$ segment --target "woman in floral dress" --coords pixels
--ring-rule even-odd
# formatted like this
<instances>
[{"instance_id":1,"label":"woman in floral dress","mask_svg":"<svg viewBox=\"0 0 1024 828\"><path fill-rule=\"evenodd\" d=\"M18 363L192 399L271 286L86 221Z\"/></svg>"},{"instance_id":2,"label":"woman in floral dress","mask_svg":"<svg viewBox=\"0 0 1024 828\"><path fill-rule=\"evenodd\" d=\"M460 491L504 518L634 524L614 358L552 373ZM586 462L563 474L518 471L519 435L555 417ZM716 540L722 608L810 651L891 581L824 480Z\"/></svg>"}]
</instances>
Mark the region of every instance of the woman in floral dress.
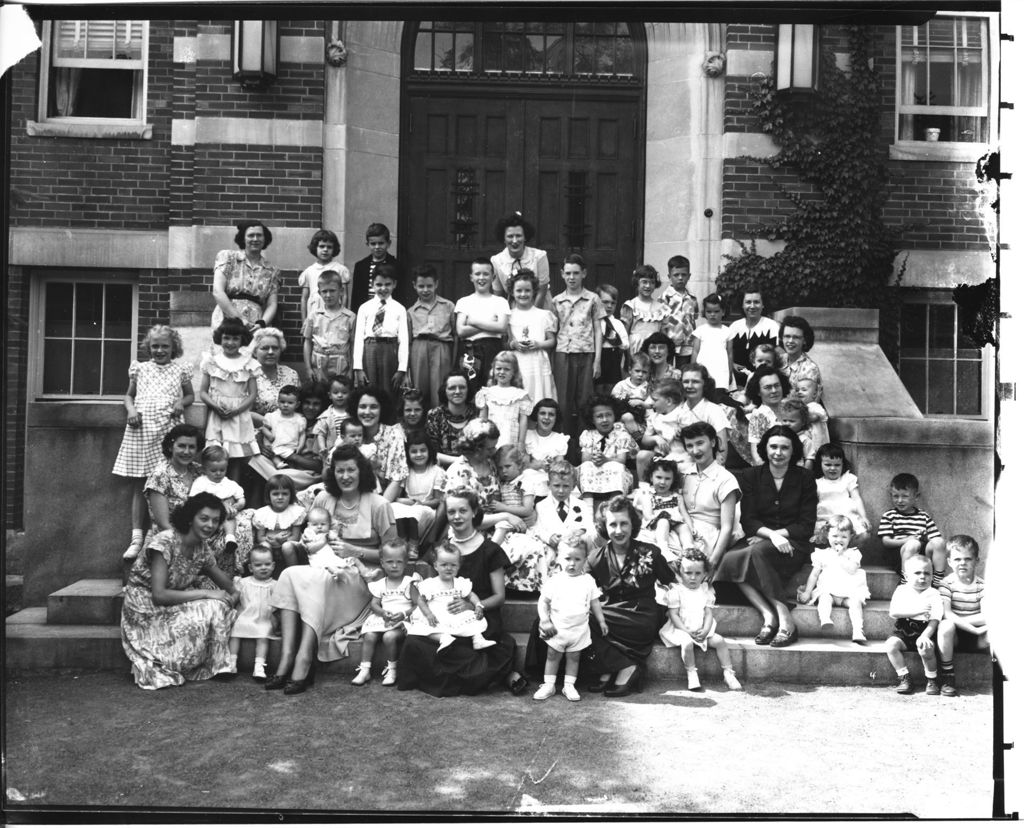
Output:
<instances>
[{"instance_id":1,"label":"woman in floral dress","mask_svg":"<svg viewBox=\"0 0 1024 828\"><path fill-rule=\"evenodd\" d=\"M121 628L122 645L132 665L132 675L140 688L153 689L179 685L191 680L204 680L230 669L229 639L237 595L231 577L217 566L210 541L218 533L226 511L219 498L209 493L201 493L189 499L171 514L171 528L151 536L132 567L124 594ZM213 589L202 584L207 578L214 583Z\"/></svg>"},{"instance_id":2,"label":"woman in floral dress","mask_svg":"<svg viewBox=\"0 0 1024 828\"><path fill-rule=\"evenodd\" d=\"M425 429L438 455L438 463L444 468L450 466L459 456L457 445L466 424L478 416L478 410L474 403L469 400L469 379L461 370L452 370L445 379L443 386L438 393L440 405L427 412L425 423Z\"/></svg>"},{"instance_id":3,"label":"woman in floral dress","mask_svg":"<svg viewBox=\"0 0 1024 828\"><path fill-rule=\"evenodd\" d=\"M211 327L216 330L225 318L239 318L250 330L270 324L276 315L279 284L279 270L264 257L263 252L272 242L271 230L260 222L251 220L239 223L234 240L239 250L220 250L215 259L212 293L216 302L211 321Z\"/></svg>"}]
</instances>

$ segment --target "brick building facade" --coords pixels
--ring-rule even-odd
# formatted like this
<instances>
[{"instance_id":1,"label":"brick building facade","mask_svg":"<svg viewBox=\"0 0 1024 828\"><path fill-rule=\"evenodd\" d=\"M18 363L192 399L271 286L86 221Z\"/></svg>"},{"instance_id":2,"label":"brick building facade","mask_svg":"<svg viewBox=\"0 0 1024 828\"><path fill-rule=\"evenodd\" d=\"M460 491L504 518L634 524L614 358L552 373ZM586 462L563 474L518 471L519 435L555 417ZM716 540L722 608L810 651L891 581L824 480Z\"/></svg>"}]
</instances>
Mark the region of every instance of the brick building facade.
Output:
<instances>
[{"instance_id":1,"label":"brick building facade","mask_svg":"<svg viewBox=\"0 0 1024 828\"><path fill-rule=\"evenodd\" d=\"M631 153L636 189L630 239L615 239L626 261L650 261L661 271L670 255L683 252L693 263L692 289L699 297L710 293L723 260L760 223L784 215L788 204L765 166L746 159L775 151L750 111L755 86L773 71L776 23L695 23L565 24L564 32L531 34L506 24L502 37L569 38L596 51L629 47L632 63L609 74L573 62L566 71L489 71L487 45L497 25L281 19L277 78L264 90L247 90L232 79L231 21L153 20L141 31L143 69L134 69L135 99L144 91L145 112L131 112L132 134L123 133L124 121L53 115L41 77L62 69L53 40L12 69L10 265L5 277L8 330L5 526L27 531L29 549L80 542L81 531L40 532L32 521L46 514L47 487L31 467L37 441L51 439L49 462L64 464L74 440L54 434L76 428L93 467L72 485L106 491L111 525L127 525L127 499L109 473L123 422L124 369L148 326L166 320L175 294L210 291L215 251L231 247L235 220L257 216L275 232L268 258L283 270L277 322L291 342L298 343L298 274L311 260L304 247L319 226L333 228L343 242L341 261L350 266L365 254L362 233L371 220L390 225L399 257L415 264L432 256L411 246L434 201L443 217L453 197L446 189L419 194L410 160L420 150L421 130L411 117L421 103L431 124L446 114L428 103L443 94L477 108L503 100L501 117L512 117L512 100L524 95L543 116L543 101L592 95L634 109ZM921 221L925 226L904 238L909 260L903 284L930 306L928 349L960 331L949 291L959 283L980 283L994 274L984 192L974 177L976 160L995 145L993 97L998 61L998 15L944 13L956 32L972 32L958 52L933 33L935 55L949 53L986 86L970 103L989 133L983 140L929 142L897 138L898 24L880 21L872 27L876 66L887 89L881 120L889 142L893 191L887 210L894 221ZM123 347L124 331L110 337L108 361L98 381L82 366L85 393L49 380L46 342L48 283L130 287L130 347ZM479 197L472 248L443 259L454 267L476 247L497 251L487 220L512 208L541 216L527 185L510 204ZM919 403L923 414L953 413L991 423L992 354L977 347L977 405L950 412L928 411L930 388ZM425 36L439 44L450 31L469 58L464 73L424 58ZM349 58L341 67L325 62L325 45L343 39ZM706 56L717 51L725 57L725 74L711 77L700 70ZM844 42L840 26L824 26L821 34L842 60ZM580 227L600 226L602 205L595 199L585 205ZM553 260L567 247L556 226L544 240ZM456 154L469 117L457 111L451 123ZM588 185L597 188L604 170L598 145ZM77 568L82 575L104 569L95 562ZM614 275L628 296L628 271ZM54 21L39 32L47 39L59 24ZM925 39L924 25L903 28ZM473 162L463 149L463 168Z\"/></svg>"}]
</instances>

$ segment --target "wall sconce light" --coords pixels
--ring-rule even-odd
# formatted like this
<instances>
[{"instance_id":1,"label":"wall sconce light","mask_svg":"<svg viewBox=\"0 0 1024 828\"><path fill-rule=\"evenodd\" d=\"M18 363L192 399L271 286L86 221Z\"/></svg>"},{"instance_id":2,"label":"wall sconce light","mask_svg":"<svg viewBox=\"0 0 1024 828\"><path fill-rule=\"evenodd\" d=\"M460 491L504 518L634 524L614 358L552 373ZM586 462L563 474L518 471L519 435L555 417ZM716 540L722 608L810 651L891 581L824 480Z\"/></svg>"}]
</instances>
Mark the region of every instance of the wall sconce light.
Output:
<instances>
[{"instance_id":1,"label":"wall sconce light","mask_svg":"<svg viewBox=\"0 0 1024 828\"><path fill-rule=\"evenodd\" d=\"M818 30L816 26L811 24L779 24L778 29L775 57L777 91L793 94L810 94L818 91L819 77L818 69L819 57Z\"/></svg>"},{"instance_id":2,"label":"wall sconce light","mask_svg":"<svg viewBox=\"0 0 1024 828\"><path fill-rule=\"evenodd\" d=\"M245 90L263 90L276 78L279 48L278 25L276 21L241 20L233 23L232 41L233 79L239 82Z\"/></svg>"}]
</instances>

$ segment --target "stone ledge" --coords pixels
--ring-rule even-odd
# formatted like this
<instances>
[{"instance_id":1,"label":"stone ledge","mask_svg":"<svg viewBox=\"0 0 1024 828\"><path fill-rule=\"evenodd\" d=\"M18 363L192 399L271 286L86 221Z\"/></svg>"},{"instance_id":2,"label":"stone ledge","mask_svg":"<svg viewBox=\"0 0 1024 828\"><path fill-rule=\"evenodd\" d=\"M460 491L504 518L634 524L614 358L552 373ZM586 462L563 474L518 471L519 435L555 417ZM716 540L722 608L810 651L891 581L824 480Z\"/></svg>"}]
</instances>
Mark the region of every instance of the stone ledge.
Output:
<instances>
[{"instance_id":1,"label":"stone ledge","mask_svg":"<svg viewBox=\"0 0 1024 828\"><path fill-rule=\"evenodd\" d=\"M960 449L977 448L994 448L994 430L992 422L981 420L926 418L916 419L889 417L848 417L836 416L831 423L837 440L862 444L894 444L902 446L912 446L921 451L945 450L951 446Z\"/></svg>"}]
</instances>

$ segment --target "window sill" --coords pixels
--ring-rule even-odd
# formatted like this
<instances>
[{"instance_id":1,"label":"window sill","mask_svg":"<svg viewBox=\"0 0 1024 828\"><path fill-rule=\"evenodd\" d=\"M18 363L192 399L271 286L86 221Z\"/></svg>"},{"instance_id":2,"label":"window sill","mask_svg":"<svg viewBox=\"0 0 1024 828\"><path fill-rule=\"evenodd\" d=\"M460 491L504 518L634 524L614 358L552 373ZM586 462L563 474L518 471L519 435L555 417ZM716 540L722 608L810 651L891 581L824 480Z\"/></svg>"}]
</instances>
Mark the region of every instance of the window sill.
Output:
<instances>
[{"instance_id":1,"label":"window sill","mask_svg":"<svg viewBox=\"0 0 1024 828\"><path fill-rule=\"evenodd\" d=\"M105 122L86 121L82 122L64 121L50 121L44 122L28 121L26 125L27 135L34 137L67 137L91 139L151 139L153 131L152 124L136 122Z\"/></svg>"},{"instance_id":2,"label":"window sill","mask_svg":"<svg viewBox=\"0 0 1024 828\"><path fill-rule=\"evenodd\" d=\"M983 143L939 142L903 142L889 145L889 160L928 161L975 162L989 151L988 145Z\"/></svg>"}]
</instances>

